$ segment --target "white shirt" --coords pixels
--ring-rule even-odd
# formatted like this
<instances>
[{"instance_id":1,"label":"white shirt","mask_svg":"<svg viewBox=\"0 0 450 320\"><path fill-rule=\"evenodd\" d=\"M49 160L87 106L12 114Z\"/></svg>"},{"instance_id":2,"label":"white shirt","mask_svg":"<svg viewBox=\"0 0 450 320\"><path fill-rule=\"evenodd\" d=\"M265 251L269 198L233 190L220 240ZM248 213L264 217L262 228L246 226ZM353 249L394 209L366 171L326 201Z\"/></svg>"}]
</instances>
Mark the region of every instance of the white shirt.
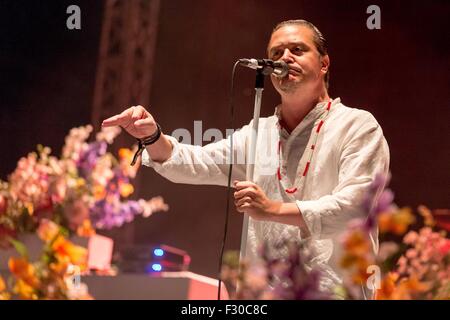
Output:
<instances>
[{"instance_id":1,"label":"white shirt","mask_svg":"<svg viewBox=\"0 0 450 320\"><path fill-rule=\"evenodd\" d=\"M271 200L296 203L308 227L311 238L302 239L299 227L278 223L249 219L249 225L246 258L250 260L258 259L258 248L266 241L273 245L281 244L285 239L308 242L314 250L313 264L323 271L322 287L331 289L342 281L342 275L339 269L339 236L346 230L347 224L351 219L366 215L360 208L361 200L367 189L378 173L388 175L389 161L389 149L380 126L374 117L367 111L346 107L337 98L332 101L329 113L324 120L316 141L307 174L303 177L305 166L309 159L316 129L326 112L327 101L317 104L290 134L279 125L278 110L273 116L260 119L255 162L254 182L259 185ZM154 168L156 172L176 183L227 185L230 139L225 139L202 147L182 144L172 137L168 136L173 146L172 156L163 163L153 163L145 150L142 156L143 164ZM245 180L246 167L245 163L250 145L252 122L233 134L233 146L235 157L232 180ZM280 139L282 146L281 182L277 173L279 165L278 144ZM377 230L372 235L373 250L376 252L378 248ZM281 256L287 255L287 249L280 248L275 254ZM298 188L295 193L289 194L284 189L292 187Z\"/></svg>"}]
</instances>

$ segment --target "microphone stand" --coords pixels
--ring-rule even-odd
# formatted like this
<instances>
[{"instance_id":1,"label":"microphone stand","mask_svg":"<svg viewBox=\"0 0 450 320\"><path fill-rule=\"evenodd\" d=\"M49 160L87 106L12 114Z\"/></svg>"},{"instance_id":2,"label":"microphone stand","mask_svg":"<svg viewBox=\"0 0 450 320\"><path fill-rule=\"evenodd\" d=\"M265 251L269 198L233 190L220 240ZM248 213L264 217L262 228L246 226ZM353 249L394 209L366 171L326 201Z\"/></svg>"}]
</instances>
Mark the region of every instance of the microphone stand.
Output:
<instances>
[{"instance_id":1,"label":"microphone stand","mask_svg":"<svg viewBox=\"0 0 450 320\"><path fill-rule=\"evenodd\" d=\"M248 160L246 166L246 181L253 181L254 177L255 160L257 139L261 105L262 97L262 93L264 89L264 77L263 68L256 69L255 92L254 112L253 117L253 125L251 133L251 140ZM249 216L247 213L244 213L244 217L243 222L241 238L240 257L240 264L246 256ZM238 293L240 289L239 281L238 281L236 289ZM241 267L240 267L239 273L243 272Z\"/></svg>"}]
</instances>

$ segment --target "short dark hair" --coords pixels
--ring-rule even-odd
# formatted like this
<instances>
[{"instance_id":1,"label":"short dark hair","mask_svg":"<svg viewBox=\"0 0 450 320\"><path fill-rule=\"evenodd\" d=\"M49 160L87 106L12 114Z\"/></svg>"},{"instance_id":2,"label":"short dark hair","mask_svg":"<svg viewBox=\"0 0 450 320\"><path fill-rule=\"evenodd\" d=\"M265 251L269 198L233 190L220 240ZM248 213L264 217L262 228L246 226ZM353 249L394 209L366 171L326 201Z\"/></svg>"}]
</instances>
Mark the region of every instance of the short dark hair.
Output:
<instances>
[{"instance_id":1,"label":"short dark hair","mask_svg":"<svg viewBox=\"0 0 450 320\"><path fill-rule=\"evenodd\" d=\"M272 31L272 34L279 29L285 26L290 25L300 25L308 27L309 29L313 31L313 41L319 53L322 57L328 54L327 42L325 38L318 28L315 25L308 21L300 19L290 20L283 21L277 24ZM329 69L324 78L325 83L327 88L329 87Z\"/></svg>"}]
</instances>

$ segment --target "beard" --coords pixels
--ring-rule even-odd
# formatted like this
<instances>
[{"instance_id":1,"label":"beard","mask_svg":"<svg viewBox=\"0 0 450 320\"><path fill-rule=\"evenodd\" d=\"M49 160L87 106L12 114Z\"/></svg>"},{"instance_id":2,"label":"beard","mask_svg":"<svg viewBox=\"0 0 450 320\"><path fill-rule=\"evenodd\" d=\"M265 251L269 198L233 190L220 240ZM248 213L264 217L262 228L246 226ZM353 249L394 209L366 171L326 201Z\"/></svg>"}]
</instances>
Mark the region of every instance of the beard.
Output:
<instances>
[{"instance_id":1,"label":"beard","mask_svg":"<svg viewBox=\"0 0 450 320\"><path fill-rule=\"evenodd\" d=\"M273 79L273 84L276 89L284 93L291 93L296 91L296 89L300 87L304 81L303 76L303 75L296 76L295 78L291 78L291 77L290 73L289 75L285 77L280 79L278 78Z\"/></svg>"}]
</instances>

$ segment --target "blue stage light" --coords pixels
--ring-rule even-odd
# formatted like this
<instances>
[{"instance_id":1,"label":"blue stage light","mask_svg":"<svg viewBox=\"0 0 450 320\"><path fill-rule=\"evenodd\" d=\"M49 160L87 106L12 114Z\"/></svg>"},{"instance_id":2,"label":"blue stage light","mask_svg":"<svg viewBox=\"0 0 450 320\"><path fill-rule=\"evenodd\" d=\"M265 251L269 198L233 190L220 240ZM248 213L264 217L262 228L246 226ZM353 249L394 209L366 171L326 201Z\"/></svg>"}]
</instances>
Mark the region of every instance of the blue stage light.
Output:
<instances>
[{"instance_id":1,"label":"blue stage light","mask_svg":"<svg viewBox=\"0 0 450 320\"><path fill-rule=\"evenodd\" d=\"M157 272L162 270L162 268L161 264L155 263L151 265L153 266L152 267L153 271L157 271Z\"/></svg>"},{"instance_id":2,"label":"blue stage light","mask_svg":"<svg viewBox=\"0 0 450 320\"><path fill-rule=\"evenodd\" d=\"M164 255L164 250L163 250L159 248L155 249L154 249L153 253L155 254L153 255L160 257Z\"/></svg>"}]
</instances>

